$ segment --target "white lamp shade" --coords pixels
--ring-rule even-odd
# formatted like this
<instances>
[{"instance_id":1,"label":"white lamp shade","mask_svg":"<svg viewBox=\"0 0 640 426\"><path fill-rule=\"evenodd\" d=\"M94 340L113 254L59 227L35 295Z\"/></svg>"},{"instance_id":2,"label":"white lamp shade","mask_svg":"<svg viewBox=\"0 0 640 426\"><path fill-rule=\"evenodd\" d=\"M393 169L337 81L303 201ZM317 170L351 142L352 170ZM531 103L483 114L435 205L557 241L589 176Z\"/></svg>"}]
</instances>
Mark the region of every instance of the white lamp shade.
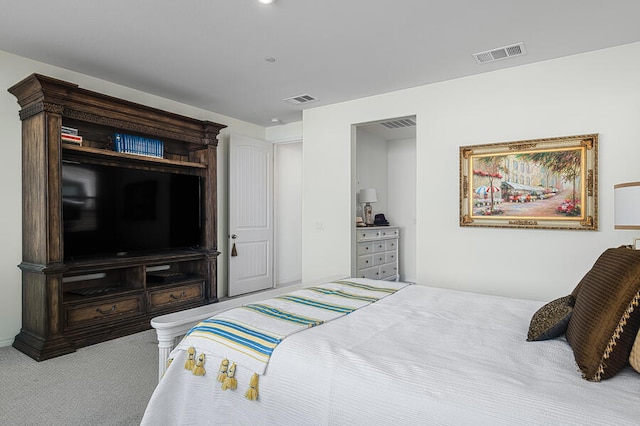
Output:
<instances>
[{"instance_id":1,"label":"white lamp shade","mask_svg":"<svg viewBox=\"0 0 640 426\"><path fill-rule=\"evenodd\" d=\"M614 225L615 229L640 229L640 182L632 182L614 185L614 202L615 216Z\"/></svg>"},{"instance_id":2,"label":"white lamp shade","mask_svg":"<svg viewBox=\"0 0 640 426\"><path fill-rule=\"evenodd\" d=\"M376 190L373 188L369 188L367 189L361 189L359 194L360 196L360 202L362 203L366 203L377 202L377 197Z\"/></svg>"}]
</instances>

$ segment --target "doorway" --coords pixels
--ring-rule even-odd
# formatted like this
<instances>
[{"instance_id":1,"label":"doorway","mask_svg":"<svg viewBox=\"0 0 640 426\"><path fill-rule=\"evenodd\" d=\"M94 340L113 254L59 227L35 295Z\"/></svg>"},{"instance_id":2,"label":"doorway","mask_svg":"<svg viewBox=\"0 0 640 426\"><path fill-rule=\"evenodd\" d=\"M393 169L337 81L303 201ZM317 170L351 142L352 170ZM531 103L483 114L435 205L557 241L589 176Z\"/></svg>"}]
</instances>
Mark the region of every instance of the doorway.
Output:
<instances>
[{"instance_id":1,"label":"doorway","mask_svg":"<svg viewBox=\"0 0 640 426\"><path fill-rule=\"evenodd\" d=\"M355 171L352 175L353 209L355 217L363 217L363 205L359 202L357 194L363 189L372 188L376 190L377 201L372 204L373 214L383 214L391 226L398 226L400 230L399 249L398 253L400 280L414 282L416 281L416 188L416 133L417 121L416 115L353 125L352 142L355 159ZM356 223L354 219L353 225L351 274L355 274L356 266L355 237Z\"/></svg>"}]
</instances>

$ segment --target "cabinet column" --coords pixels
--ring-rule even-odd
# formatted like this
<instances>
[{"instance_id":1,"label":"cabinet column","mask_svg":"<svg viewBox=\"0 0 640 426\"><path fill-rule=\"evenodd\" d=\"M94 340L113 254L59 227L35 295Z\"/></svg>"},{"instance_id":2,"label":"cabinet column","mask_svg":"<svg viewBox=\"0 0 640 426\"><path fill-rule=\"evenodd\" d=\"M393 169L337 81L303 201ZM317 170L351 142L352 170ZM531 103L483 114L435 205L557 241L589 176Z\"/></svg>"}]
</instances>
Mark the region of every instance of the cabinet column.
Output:
<instances>
[{"instance_id":1,"label":"cabinet column","mask_svg":"<svg viewBox=\"0 0 640 426\"><path fill-rule=\"evenodd\" d=\"M73 347L62 333L61 303L63 266L62 255L60 177L60 142L59 138L62 107L52 103L39 102L20 111L23 138L22 151L23 206L22 215L23 219L22 234L23 260L21 264L23 301L22 306L22 327L14 342L15 347L37 360L42 360L75 351Z\"/></svg>"}]
</instances>

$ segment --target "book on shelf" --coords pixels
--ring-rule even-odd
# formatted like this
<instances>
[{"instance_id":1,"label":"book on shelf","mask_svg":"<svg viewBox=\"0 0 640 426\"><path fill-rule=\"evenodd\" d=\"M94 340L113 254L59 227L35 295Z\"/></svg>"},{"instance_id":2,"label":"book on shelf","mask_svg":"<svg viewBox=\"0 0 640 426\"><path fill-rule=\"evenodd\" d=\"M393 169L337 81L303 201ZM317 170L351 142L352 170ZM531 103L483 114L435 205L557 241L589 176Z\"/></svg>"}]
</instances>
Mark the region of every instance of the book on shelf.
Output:
<instances>
[{"instance_id":1,"label":"book on shelf","mask_svg":"<svg viewBox=\"0 0 640 426\"><path fill-rule=\"evenodd\" d=\"M62 134L73 135L77 136L78 134L78 129L67 126L62 126L61 128L61 132Z\"/></svg>"},{"instance_id":2,"label":"book on shelf","mask_svg":"<svg viewBox=\"0 0 640 426\"><path fill-rule=\"evenodd\" d=\"M67 143L82 146L82 142L83 140L82 136L62 133L61 135L61 139L63 143Z\"/></svg>"},{"instance_id":3,"label":"book on shelf","mask_svg":"<svg viewBox=\"0 0 640 426\"><path fill-rule=\"evenodd\" d=\"M114 142L114 150L118 152L159 158L163 158L164 152L163 153L164 144L162 141L139 136L125 134L119 133L115 133L113 138Z\"/></svg>"}]
</instances>

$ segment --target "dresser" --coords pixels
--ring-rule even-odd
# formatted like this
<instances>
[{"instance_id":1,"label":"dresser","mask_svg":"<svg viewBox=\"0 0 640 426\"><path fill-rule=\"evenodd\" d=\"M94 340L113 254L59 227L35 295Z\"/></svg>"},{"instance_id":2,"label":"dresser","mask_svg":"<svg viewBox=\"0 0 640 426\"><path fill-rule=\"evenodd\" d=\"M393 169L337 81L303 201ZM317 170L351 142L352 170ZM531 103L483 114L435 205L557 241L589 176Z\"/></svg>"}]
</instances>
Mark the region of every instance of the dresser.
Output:
<instances>
[{"instance_id":1,"label":"dresser","mask_svg":"<svg viewBox=\"0 0 640 426\"><path fill-rule=\"evenodd\" d=\"M356 229L356 277L363 278L390 280L399 281L398 245L399 239L399 227L381 226L383 227L369 227Z\"/></svg>"}]
</instances>

